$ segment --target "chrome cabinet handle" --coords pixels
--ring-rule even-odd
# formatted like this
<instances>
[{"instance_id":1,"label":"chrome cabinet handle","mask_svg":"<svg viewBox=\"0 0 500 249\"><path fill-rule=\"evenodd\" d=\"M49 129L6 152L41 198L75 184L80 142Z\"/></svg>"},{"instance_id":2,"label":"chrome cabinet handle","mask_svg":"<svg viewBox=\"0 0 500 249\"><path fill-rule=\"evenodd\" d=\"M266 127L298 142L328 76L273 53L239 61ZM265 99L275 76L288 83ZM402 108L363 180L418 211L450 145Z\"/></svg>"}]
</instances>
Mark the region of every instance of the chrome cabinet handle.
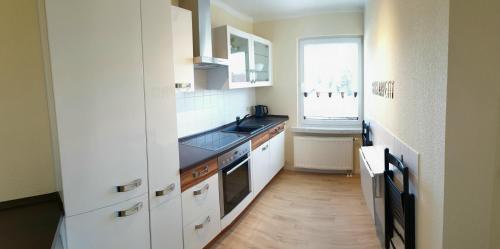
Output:
<instances>
[{"instance_id":1,"label":"chrome cabinet handle","mask_svg":"<svg viewBox=\"0 0 500 249\"><path fill-rule=\"evenodd\" d=\"M137 179L128 184L119 186L116 187L118 193L119 192L127 192L137 188L142 185L142 179Z\"/></svg>"},{"instance_id":2,"label":"chrome cabinet handle","mask_svg":"<svg viewBox=\"0 0 500 249\"><path fill-rule=\"evenodd\" d=\"M210 223L211 219L210 220L210 216L207 216L207 217L203 223L195 225L195 230L198 230L204 228L205 225L209 223Z\"/></svg>"},{"instance_id":3,"label":"chrome cabinet handle","mask_svg":"<svg viewBox=\"0 0 500 249\"><path fill-rule=\"evenodd\" d=\"M142 209L143 205L143 203L141 202L139 202L131 208L126 210L117 211L117 217L125 217L133 215L137 213Z\"/></svg>"},{"instance_id":4,"label":"chrome cabinet handle","mask_svg":"<svg viewBox=\"0 0 500 249\"><path fill-rule=\"evenodd\" d=\"M207 174L209 170L209 166L207 165L203 168L204 169L197 172L193 172L193 178L198 178Z\"/></svg>"},{"instance_id":5,"label":"chrome cabinet handle","mask_svg":"<svg viewBox=\"0 0 500 249\"><path fill-rule=\"evenodd\" d=\"M207 192L208 191L210 186L209 186L208 182L204 187L198 190L194 191L193 190L193 195L196 196L203 194L203 192Z\"/></svg>"},{"instance_id":6,"label":"chrome cabinet handle","mask_svg":"<svg viewBox=\"0 0 500 249\"><path fill-rule=\"evenodd\" d=\"M175 87L176 89L191 88L191 83L175 83Z\"/></svg>"},{"instance_id":7,"label":"chrome cabinet handle","mask_svg":"<svg viewBox=\"0 0 500 249\"><path fill-rule=\"evenodd\" d=\"M155 194L157 197L164 196L174 191L175 189L175 183L173 183L171 184L164 189L162 190L156 191Z\"/></svg>"},{"instance_id":8,"label":"chrome cabinet handle","mask_svg":"<svg viewBox=\"0 0 500 249\"><path fill-rule=\"evenodd\" d=\"M263 151L267 150L269 146L270 145L267 145L263 147L262 150Z\"/></svg>"}]
</instances>

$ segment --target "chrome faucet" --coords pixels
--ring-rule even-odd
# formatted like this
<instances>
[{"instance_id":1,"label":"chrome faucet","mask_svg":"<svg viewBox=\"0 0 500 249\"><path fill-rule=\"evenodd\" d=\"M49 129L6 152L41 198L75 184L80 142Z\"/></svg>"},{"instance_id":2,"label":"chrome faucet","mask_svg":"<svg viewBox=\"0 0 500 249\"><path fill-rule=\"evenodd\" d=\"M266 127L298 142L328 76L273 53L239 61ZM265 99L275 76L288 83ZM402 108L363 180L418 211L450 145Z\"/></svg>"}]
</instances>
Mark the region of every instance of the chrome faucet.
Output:
<instances>
[{"instance_id":1,"label":"chrome faucet","mask_svg":"<svg viewBox=\"0 0 500 249\"><path fill-rule=\"evenodd\" d=\"M243 121L249 117L250 117L250 114L246 114L241 120L239 116L236 117L236 126L240 126L240 125Z\"/></svg>"}]
</instances>

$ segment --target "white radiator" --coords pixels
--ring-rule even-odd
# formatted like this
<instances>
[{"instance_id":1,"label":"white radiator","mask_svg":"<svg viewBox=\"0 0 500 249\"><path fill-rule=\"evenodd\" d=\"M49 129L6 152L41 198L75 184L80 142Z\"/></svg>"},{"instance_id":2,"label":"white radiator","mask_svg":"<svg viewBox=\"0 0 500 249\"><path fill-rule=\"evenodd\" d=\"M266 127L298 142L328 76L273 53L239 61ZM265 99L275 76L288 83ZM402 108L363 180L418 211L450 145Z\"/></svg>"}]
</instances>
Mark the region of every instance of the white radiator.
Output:
<instances>
[{"instance_id":1,"label":"white radiator","mask_svg":"<svg viewBox=\"0 0 500 249\"><path fill-rule=\"evenodd\" d=\"M294 136L294 161L295 167L308 169L331 170L342 170L353 171L353 137L324 137L302 136Z\"/></svg>"}]
</instances>

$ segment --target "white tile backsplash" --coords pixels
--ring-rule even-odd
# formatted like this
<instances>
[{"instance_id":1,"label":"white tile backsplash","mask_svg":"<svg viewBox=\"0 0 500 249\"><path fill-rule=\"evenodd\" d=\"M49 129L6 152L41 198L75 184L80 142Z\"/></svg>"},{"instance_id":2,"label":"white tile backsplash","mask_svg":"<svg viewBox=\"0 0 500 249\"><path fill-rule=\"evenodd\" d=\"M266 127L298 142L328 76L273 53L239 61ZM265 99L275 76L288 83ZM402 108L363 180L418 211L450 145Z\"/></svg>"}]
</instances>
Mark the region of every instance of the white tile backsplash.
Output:
<instances>
[{"instance_id":1,"label":"white tile backsplash","mask_svg":"<svg viewBox=\"0 0 500 249\"><path fill-rule=\"evenodd\" d=\"M213 90L198 89L193 92L180 92L176 93L177 107L177 116L178 136L182 137L205 131L225 124L234 121L236 116L243 116L249 112L251 106L255 106L255 89Z\"/></svg>"}]
</instances>

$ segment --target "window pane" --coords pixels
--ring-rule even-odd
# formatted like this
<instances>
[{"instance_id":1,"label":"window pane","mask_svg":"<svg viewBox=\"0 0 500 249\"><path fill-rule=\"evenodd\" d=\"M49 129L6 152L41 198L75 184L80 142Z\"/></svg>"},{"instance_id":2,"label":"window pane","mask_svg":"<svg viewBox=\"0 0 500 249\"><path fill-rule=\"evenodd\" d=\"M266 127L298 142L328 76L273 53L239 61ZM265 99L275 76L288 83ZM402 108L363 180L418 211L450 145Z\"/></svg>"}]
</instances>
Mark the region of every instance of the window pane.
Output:
<instances>
[{"instance_id":1,"label":"window pane","mask_svg":"<svg viewBox=\"0 0 500 249\"><path fill-rule=\"evenodd\" d=\"M358 92L360 84L360 43L355 41L349 42L332 39L319 39L316 41L307 42L303 44L303 67L302 84L303 112L306 119L331 120L357 120L359 113L359 99Z\"/></svg>"}]
</instances>

